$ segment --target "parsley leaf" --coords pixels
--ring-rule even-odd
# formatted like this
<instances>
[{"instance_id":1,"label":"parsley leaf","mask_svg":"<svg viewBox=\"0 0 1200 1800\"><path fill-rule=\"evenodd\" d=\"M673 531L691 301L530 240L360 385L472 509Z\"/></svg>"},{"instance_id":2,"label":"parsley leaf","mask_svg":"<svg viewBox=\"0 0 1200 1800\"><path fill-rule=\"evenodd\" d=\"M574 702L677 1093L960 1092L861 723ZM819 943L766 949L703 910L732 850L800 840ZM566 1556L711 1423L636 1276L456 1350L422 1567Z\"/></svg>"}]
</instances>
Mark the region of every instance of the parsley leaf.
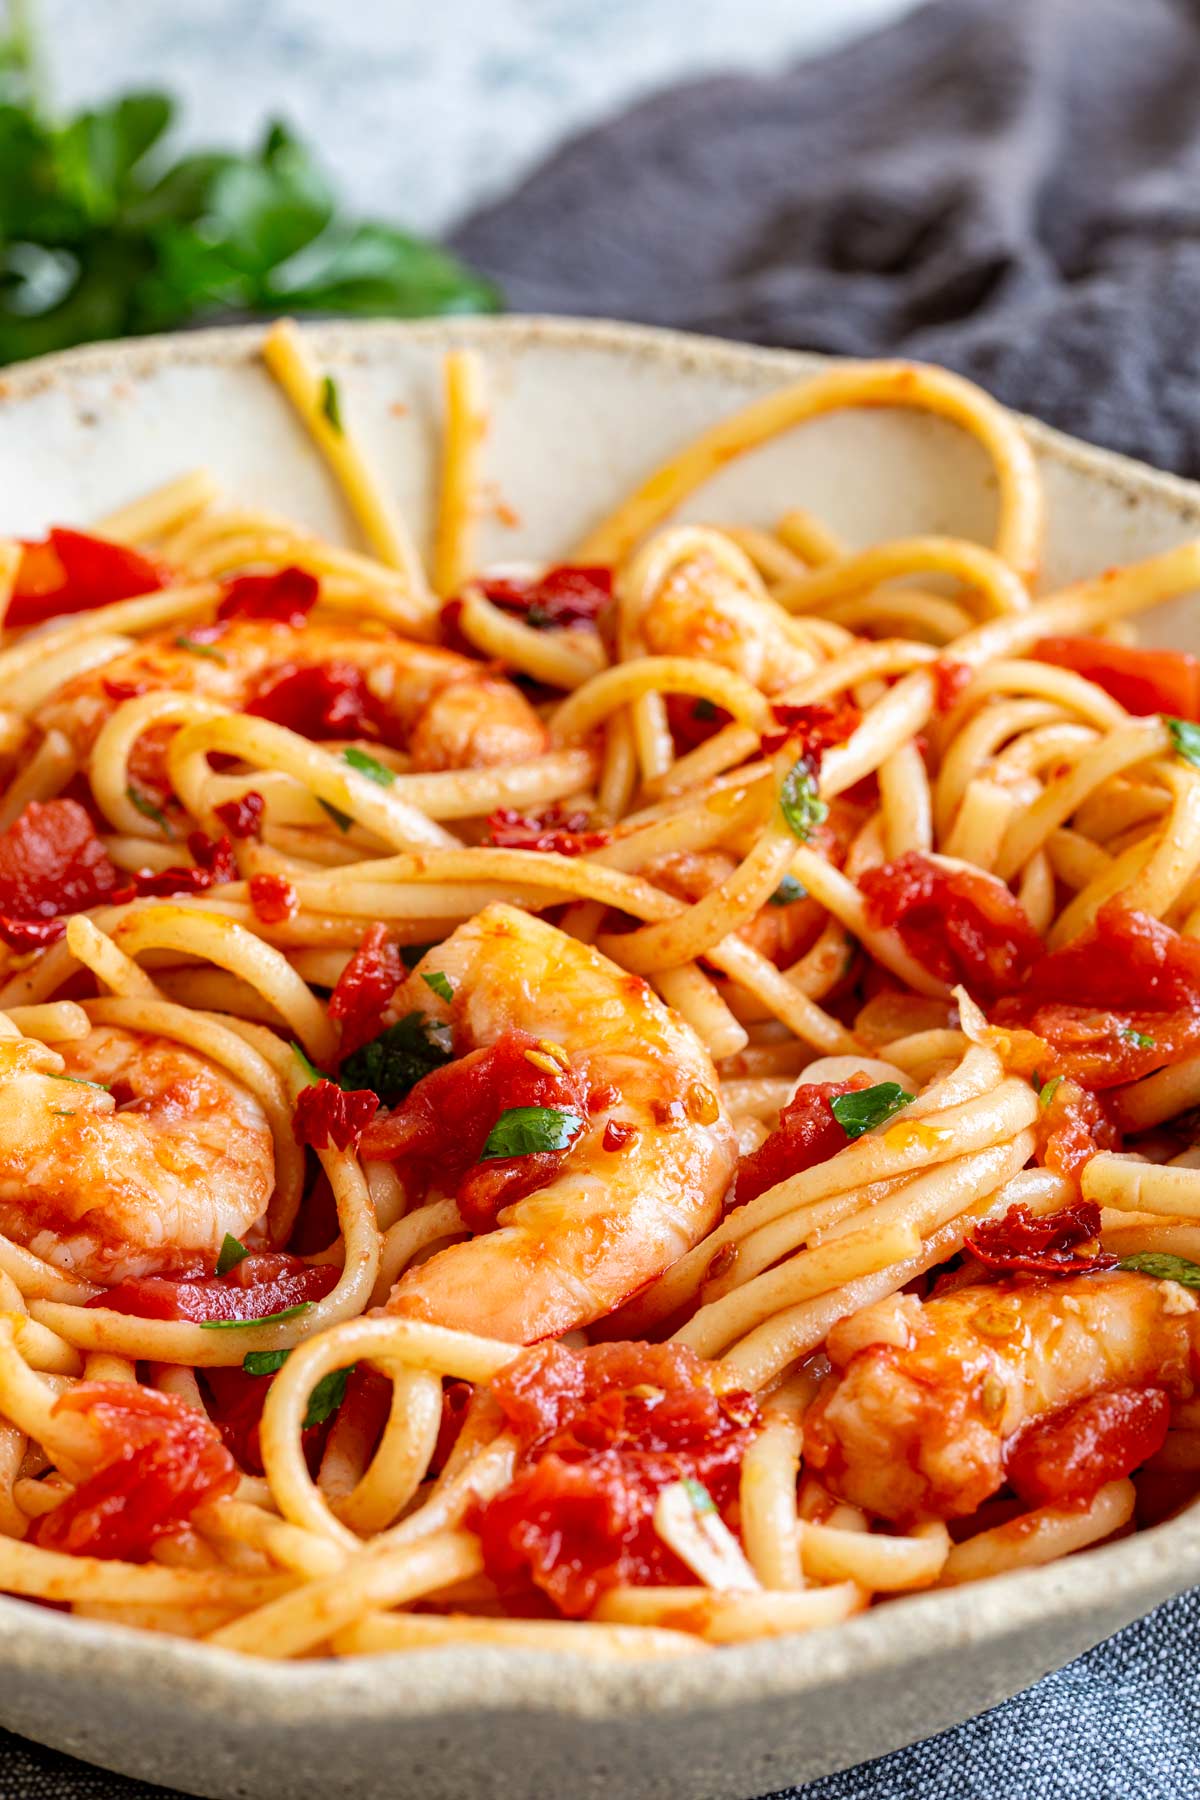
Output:
<instances>
[{"instance_id":1,"label":"parsley leaf","mask_svg":"<svg viewBox=\"0 0 1200 1800\"><path fill-rule=\"evenodd\" d=\"M800 757L787 773L780 790L780 805L789 828L801 842L807 841L813 829L827 817L828 806L820 799L816 780L806 760Z\"/></svg>"},{"instance_id":2,"label":"parsley leaf","mask_svg":"<svg viewBox=\"0 0 1200 1800\"><path fill-rule=\"evenodd\" d=\"M695 1512L700 1515L715 1514L717 1509L710 1492L704 1484L692 1477L685 1477L681 1483Z\"/></svg>"},{"instance_id":3,"label":"parsley leaf","mask_svg":"<svg viewBox=\"0 0 1200 1800\"><path fill-rule=\"evenodd\" d=\"M310 1310L314 1302L304 1301L297 1304L268 1315L252 1319L230 1319L201 1321L199 1328L208 1330L225 1329L240 1329L244 1327L274 1324L296 1317Z\"/></svg>"},{"instance_id":4,"label":"parsley leaf","mask_svg":"<svg viewBox=\"0 0 1200 1800\"><path fill-rule=\"evenodd\" d=\"M1131 1026L1122 1026L1119 1030L1117 1035L1123 1040L1129 1042L1139 1049L1147 1049L1155 1047L1156 1043L1154 1037L1140 1032Z\"/></svg>"},{"instance_id":5,"label":"parsley leaf","mask_svg":"<svg viewBox=\"0 0 1200 1800\"><path fill-rule=\"evenodd\" d=\"M480 1161L522 1156L568 1148L583 1126L583 1119L571 1110L542 1106L512 1107L501 1113L489 1134L480 1156Z\"/></svg>"},{"instance_id":6,"label":"parsley leaf","mask_svg":"<svg viewBox=\"0 0 1200 1800\"><path fill-rule=\"evenodd\" d=\"M126 787L126 797L140 814L157 824L167 838L171 840L175 840L175 833L164 813L150 798L130 784Z\"/></svg>"},{"instance_id":7,"label":"parsley leaf","mask_svg":"<svg viewBox=\"0 0 1200 1800\"><path fill-rule=\"evenodd\" d=\"M289 1349L270 1351L253 1351L245 1353L242 1366L244 1372L253 1376L267 1376L279 1372L291 1354Z\"/></svg>"},{"instance_id":8,"label":"parsley leaf","mask_svg":"<svg viewBox=\"0 0 1200 1800\"><path fill-rule=\"evenodd\" d=\"M391 786L397 778L395 772L372 756L351 745L342 752L342 758L345 763L380 786L386 788Z\"/></svg>"},{"instance_id":9,"label":"parsley leaf","mask_svg":"<svg viewBox=\"0 0 1200 1800\"><path fill-rule=\"evenodd\" d=\"M356 1365L331 1371L321 1378L311 1392L302 1425L303 1430L322 1424L339 1409L344 1399L349 1376ZM292 1353L289 1349L275 1351L249 1352L243 1357L242 1371L257 1378L274 1375L283 1367Z\"/></svg>"},{"instance_id":10,"label":"parsley leaf","mask_svg":"<svg viewBox=\"0 0 1200 1800\"><path fill-rule=\"evenodd\" d=\"M788 905L807 897L807 889L793 876L785 874L775 890L768 898L768 904L779 907Z\"/></svg>"},{"instance_id":11,"label":"parsley leaf","mask_svg":"<svg viewBox=\"0 0 1200 1800\"><path fill-rule=\"evenodd\" d=\"M913 1101L914 1096L895 1082L885 1082L867 1088L834 1097L830 1102L833 1115L851 1140L857 1139L866 1132L882 1123Z\"/></svg>"},{"instance_id":12,"label":"parsley leaf","mask_svg":"<svg viewBox=\"0 0 1200 1800\"><path fill-rule=\"evenodd\" d=\"M1147 1252L1130 1255L1120 1260L1116 1266L1123 1270L1142 1273L1159 1280L1172 1280L1191 1288L1200 1288L1200 1264L1173 1254Z\"/></svg>"},{"instance_id":13,"label":"parsley leaf","mask_svg":"<svg viewBox=\"0 0 1200 1800\"><path fill-rule=\"evenodd\" d=\"M111 1091L110 1085L96 1082L64 1073L53 1074L50 1078L59 1081L85 1086L97 1091L107 1092Z\"/></svg>"},{"instance_id":14,"label":"parsley leaf","mask_svg":"<svg viewBox=\"0 0 1200 1800\"><path fill-rule=\"evenodd\" d=\"M216 1276L223 1276L250 1254L247 1248L232 1234L226 1233L222 1243L216 1267Z\"/></svg>"},{"instance_id":15,"label":"parsley leaf","mask_svg":"<svg viewBox=\"0 0 1200 1800\"><path fill-rule=\"evenodd\" d=\"M326 373L321 387L320 410L332 429L340 434L344 431L340 408L340 396L338 386L333 377Z\"/></svg>"},{"instance_id":16,"label":"parsley leaf","mask_svg":"<svg viewBox=\"0 0 1200 1800\"><path fill-rule=\"evenodd\" d=\"M1056 1092L1063 1078L1062 1074L1049 1079L1039 1090L1038 1095L1039 1102L1042 1107L1048 1107L1053 1099Z\"/></svg>"},{"instance_id":17,"label":"parsley leaf","mask_svg":"<svg viewBox=\"0 0 1200 1800\"><path fill-rule=\"evenodd\" d=\"M1174 750L1181 758L1200 768L1200 724L1174 717L1165 716L1165 720Z\"/></svg>"},{"instance_id":18,"label":"parsley leaf","mask_svg":"<svg viewBox=\"0 0 1200 1800\"><path fill-rule=\"evenodd\" d=\"M453 1060L449 1028L428 1019L420 1012L412 1011L342 1061L338 1079L343 1089L368 1089L377 1094L384 1105L392 1106L405 1097L425 1075Z\"/></svg>"},{"instance_id":19,"label":"parsley leaf","mask_svg":"<svg viewBox=\"0 0 1200 1800\"><path fill-rule=\"evenodd\" d=\"M422 979L426 984L437 996L445 1001L450 1002L453 998L453 990L448 977L442 971L422 972Z\"/></svg>"},{"instance_id":20,"label":"parsley leaf","mask_svg":"<svg viewBox=\"0 0 1200 1800\"><path fill-rule=\"evenodd\" d=\"M694 700L692 711L692 718L697 721L710 722L716 719L718 715L718 709L715 703L706 697L699 697Z\"/></svg>"},{"instance_id":21,"label":"parsley leaf","mask_svg":"<svg viewBox=\"0 0 1200 1800\"><path fill-rule=\"evenodd\" d=\"M227 659L224 654L208 644L194 640L185 634L181 634L174 639L174 645L196 656L212 660L222 665L227 665Z\"/></svg>"},{"instance_id":22,"label":"parsley leaf","mask_svg":"<svg viewBox=\"0 0 1200 1800\"><path fill-rule=\"evenodd\" d=\"M318 803L329 816L340 831L344 833L349 831L353 823L352 817L318 796Z\"/></svg>"},{"instance_id":23,"label":"parsley leaf","mask_svg":"<svg viewBox=\"0 0 1200 1800\"><path fill-rule=\"evenodd\" d=\"M293 1040L290 1046L294 1055L300 1063L307 1077L308 1086L330 1078L313 1063L298 1042Z\"/></svg>"}]
</instances>

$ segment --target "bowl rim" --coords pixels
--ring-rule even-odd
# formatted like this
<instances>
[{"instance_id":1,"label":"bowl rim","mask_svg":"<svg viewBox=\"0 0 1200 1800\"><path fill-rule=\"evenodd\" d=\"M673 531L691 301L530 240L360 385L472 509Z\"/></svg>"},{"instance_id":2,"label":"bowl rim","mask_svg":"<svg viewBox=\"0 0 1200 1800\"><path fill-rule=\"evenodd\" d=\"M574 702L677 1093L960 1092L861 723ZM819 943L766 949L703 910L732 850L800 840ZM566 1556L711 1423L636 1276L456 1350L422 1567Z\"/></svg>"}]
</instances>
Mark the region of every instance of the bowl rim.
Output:
<instances>
[{"instance_id":1,"label":"bowl rim","mask_svg":"<svg viewBox=\"0 0 1200 1800\"><path fill-rule=\"evenodd\" d=\"M184 1695L188 1712L250 1728L303 1717L314 1726L474 1713L546 1713L601 1722L735 1707L809 1692L933 1655L1013 1637L1051 1619L1068 1621L1127 1600L1148 1608L1200 1579L1200 1507L1115 1543L978 1584L905 1595L829 1628L721 1648L719 1686L708 1655L660 1661L578 1660L550 1651L466 1645L388 1652L355 1660L271 1661L127 1626L66 1616L18 1598L0 1596L0 1665L22 1675L136 1681L143 1698ZM367 360L390 341L610 352L662 364L680 374L797 378L841 357L752 346L656 327L541 315L461 316L432 320L301 322L317 353L335 360ZM173 364L220 368L253 361L268 327L263 323L113 341L37 358L0 374L0 409L22 403L78 377L146 378ZM1169 504L1183 531L1200 528L1200 485L1069 436L1017 413L1039 457L1113 489L1129 502L1150 494Z\"/></svg>"}]
</instances>

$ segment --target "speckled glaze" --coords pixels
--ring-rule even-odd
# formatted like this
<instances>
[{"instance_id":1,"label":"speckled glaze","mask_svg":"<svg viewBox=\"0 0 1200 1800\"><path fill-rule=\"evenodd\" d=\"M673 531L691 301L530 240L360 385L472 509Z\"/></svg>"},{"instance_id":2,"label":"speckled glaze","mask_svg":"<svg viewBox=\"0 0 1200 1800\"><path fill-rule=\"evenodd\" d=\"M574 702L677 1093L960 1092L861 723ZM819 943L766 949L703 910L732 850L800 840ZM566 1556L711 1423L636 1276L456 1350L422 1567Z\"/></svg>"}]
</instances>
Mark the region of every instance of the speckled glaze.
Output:
<instances>
[{"instance_id":1,"label":"speckled glaze","mask_svg":"<svg viewBox=\"0 0 1200 1800\"><path fill-rule=\"evenodd\" d=\"M0 1724L84 1758L213 1800L461 1800L620 1797L624 1800L741 1800L878 1755L986 1709L1200 1578L1200 1512L1061 1564L972 1587L899 1600L831 1630L672 1663L602 1665L539 1653L460 1649L334 1663L267 1664L0 1599ZM341 383L342 401L417 524L427 527L439 353L452 342L485 349L494 399L489 472L519 525L486 524L485 556L558 555L657 459L723 412L818 365L818 359L612 325L517 319L442 324L329 326L311 332L316 352ZM53 520L82 522L158 481L204 461L246 502L278 508L329 532L346 528L336 493L255 357L261 333L253 328L87 350L14 370L0 384L0 531L30 532ZM765 523L802 501L857 543L914 529L987 534L994 497L986 463L947 426L901 414L867 411L816 424L725 469L690 514ZM1031 426L1050 505L1044 581L1049 585L1169 546L1200 530L1200 489ZM1150 621L1149 636L1197 648L1200 637L1190 596Z\"/></svg>"}]
</instances>

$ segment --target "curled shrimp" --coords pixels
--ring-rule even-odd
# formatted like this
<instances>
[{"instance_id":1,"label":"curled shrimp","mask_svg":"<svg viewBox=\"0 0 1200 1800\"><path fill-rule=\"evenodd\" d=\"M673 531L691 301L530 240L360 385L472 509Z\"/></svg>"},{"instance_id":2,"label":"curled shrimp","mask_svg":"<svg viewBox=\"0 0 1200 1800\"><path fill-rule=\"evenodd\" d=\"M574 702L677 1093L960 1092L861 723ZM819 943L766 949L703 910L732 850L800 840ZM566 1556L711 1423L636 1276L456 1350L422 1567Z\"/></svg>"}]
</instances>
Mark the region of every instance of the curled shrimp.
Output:
<instances>
[{"instance_id":1,"label":"curled shrimp","mask_svg":"<svg viewBox=\"0 0 1200 1800\"><path fill-rule=\"evenodd\" d=\"M1200 1350L1200 1315L1195 1297L1180 1287L1135 1272L1082 1274L1042 1285L1010 1281L966 1287L923 1304L913 1296L894 1296L840 1322L830 1332L826 1348L835 1368L805 1422L805 1458L834 1492L884 1519L967 1516L1001 1487L1023 1433L1078 1404L1110 1391L1153 1388L1179 1397L1191 1393L1193 1350Z\"/></svg>"},{"instance_id":2,"label":"curled shrimp","mask_svg":"<svg viewBox=\"0 0 1200 1800\"><path fill-rule=\"evenodd\" d=\"M480 1065L479 1050L528 1036L526 1077L548 1065L560 1093L574 1097L581 1128L564 1156L544 1173L543 1184L499 1210L495 1229L446 1248L401 1275L386 1305L392 1313L520 1342L540 1340L601 1318L695 1244L715 1223L736 1156L733 1130L721 1106L712 1062L691 1029L666 1008L643 979L620 970L592 948L509 906L493 904L427 955L394 1003L451 1023L460 1061L426 1080L392 1118L369 1128L362 1154L398 1156L424 1089L436 1088L447 1163L467 1128L469 1081ZM454 999L439 1004L421 976L438 972L449 982Z\"/></svg>"},{"instance_id":3,"label":"curled shrimp","mask_svg":"<svg viewBox=\"0 0 1200 1800\"><path fill-rule=\"evenodd\" d=\"M739 674L769 695L777 694L812 671L812 657L787 635L786 616L763 592L751 565L746 564L744 580L736 578L742 559L738 553L731 568L710 551L700 548L671 566L652 593L637 622L645 644L652 653L707 659ZM653 546L664 557L670 533Z\"/></svg>"},{"instance_id":4,"label":"curled shrimp","mask_svg":"<svg viewBox=\"0 0 1200 1800\"><path fill-rule=\"evenodd\" d=\"M82 760L120 699L151 691L191 692L238 710L252 709L280 683L300 670L348 671L361 683L363 704L384 741L406 752L414 769L425 770L486 766L523 760L545 750L547 736L533 709L515 686L492 669L458 653L404 639L382 629L308 621L300 627L261 619L234 619L206 632L150 634L118 656L71 679L38 710L35 722L44 730L61 730ZM344 736L357 735L349 721Z\"/></svg>"},{"instance_id":5,"label":"curled shrimp","mask_svg":"<svg viewBox=\"0 0 1200 1800\"><path fill-rule=\"evenodd\" d=\"M264 1214L274 1186L274 1147L266 1116L254 1094L214 1065L168 1039L100 1026L85 1037L62 1044L57 1054L28 1039L0 1038L0 1232L71 1275L108 1284L134 1275L211 1271L226 1233L240 1238Z\"/></svg>"}]
</instances>

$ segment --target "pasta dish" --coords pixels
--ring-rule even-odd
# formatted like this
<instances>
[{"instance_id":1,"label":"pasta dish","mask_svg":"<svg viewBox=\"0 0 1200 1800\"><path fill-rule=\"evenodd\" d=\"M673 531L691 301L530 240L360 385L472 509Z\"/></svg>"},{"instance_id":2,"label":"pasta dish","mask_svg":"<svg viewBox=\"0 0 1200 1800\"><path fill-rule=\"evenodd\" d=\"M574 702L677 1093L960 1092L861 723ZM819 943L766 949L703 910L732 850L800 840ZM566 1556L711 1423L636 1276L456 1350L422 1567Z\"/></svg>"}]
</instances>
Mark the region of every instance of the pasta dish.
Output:
<instances>
[{"instance_id":1,"label":"pasta dish","mask_svg":"<svg viewBox=\"0 0 1200 1800\"><path fill-rule=\"evenodd\" d=\"M1048 1562L1176 1513L1200 1482L1200 660L1137 644L1136 616L1200 585L1200 540L1046 594L1037 583L1044 497L1020 423L959 377L907 363L837 364L710 427L551 564L479 565L475 538L490 492L486 367L471 349L448 354L429 567L355 434L352 402L286 321L267 333L263 358L356 517L364 549L343 549L185 473L109 517L0 547L0 1593L274 1659L483 1642L607 1657L670 1657L829 1625L903 1594ZM992 544L925 534L852 549L800 505L776 521L679 523L675 514L727 460L843 407L910 407L950 421L990 457L998 503Z\"/></svg>"}]
</instances>

